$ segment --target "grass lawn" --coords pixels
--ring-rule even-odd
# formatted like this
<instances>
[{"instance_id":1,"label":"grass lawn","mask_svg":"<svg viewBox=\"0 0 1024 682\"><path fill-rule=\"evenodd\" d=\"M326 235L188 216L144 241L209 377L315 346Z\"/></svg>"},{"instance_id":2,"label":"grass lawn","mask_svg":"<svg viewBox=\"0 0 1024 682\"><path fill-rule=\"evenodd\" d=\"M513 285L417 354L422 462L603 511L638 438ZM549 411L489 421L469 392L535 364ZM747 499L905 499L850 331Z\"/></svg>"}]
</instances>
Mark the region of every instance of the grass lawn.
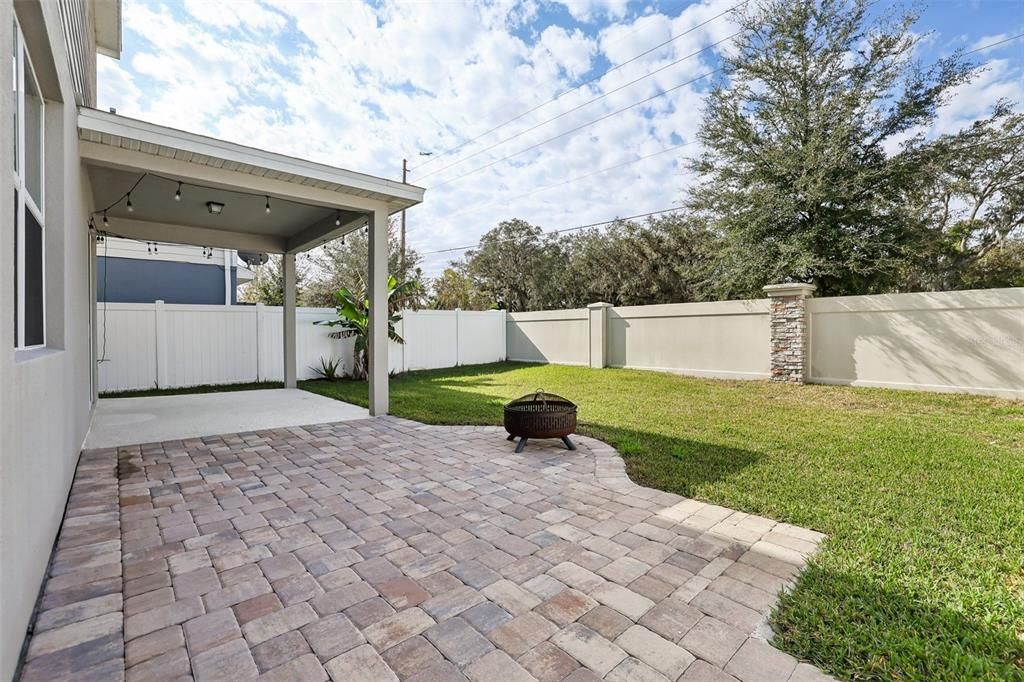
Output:
<instances>
[{"instance_id":1,"label":"grass lawn","mask_svg":"<svg viewBox=\"0 0 1024 682\"><path fill-rule=\"evenodd\" d=\"M282 388L283 382L257 382L214 385L203 385L179 388L163 389L148 389L101 393L99 398L119 398L190 394L213 393L234 391L257 390Z\"/></svg>"},{"instance_id":2,"label":"grass lawn","mask_svg":"<svg viewBox=\"0 0 1024 682\"><path fill-rule=\"evenodd\" d=\"M500 424L502 403L539 387L570 397L580 405L581 432L612 443L623 454L631 477L639 483L823 531L831 537L773 616L780 647L843 678L920 680L1024 679L1024 405L986 398L867 389L706 380L630 370L528 365L510 363L406 374L392 379L392 413L433 424ZM368 403L364 382L304 382L302 388L361 405Z\"/></svg>"}]
</instances>

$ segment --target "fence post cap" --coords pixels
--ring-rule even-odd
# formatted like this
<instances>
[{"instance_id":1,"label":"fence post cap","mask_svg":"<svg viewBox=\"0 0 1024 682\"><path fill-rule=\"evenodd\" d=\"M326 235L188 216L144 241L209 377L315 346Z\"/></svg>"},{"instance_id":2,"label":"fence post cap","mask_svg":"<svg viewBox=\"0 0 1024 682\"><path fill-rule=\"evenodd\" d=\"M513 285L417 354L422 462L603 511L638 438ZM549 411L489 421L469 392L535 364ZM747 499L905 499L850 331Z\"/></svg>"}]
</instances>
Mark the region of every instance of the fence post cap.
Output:
<instances>
[{"instance_id":1,"label":"fence post cap","mask_svg":"<svg viewBox=\"0 0 1024 682\"><path fill-rule=\"evenodd\" d=\"M816 289L816 285L808 283L784 283L768 285L763 287L763 291L770 297L795 297L806 298L811 296Z\"/></svg>"},{"instance_id":2,"label":"fence post cap","mask_svg":"<svg viewBox=\"0 0 1024 682\"><path fill-rule=\"evenodd\" d=\"M594 303L588 304L588 308L592 309L607 308L613 307L613 305L609 303L605 302L596 302Z\"/></svg>"}]
</instances>

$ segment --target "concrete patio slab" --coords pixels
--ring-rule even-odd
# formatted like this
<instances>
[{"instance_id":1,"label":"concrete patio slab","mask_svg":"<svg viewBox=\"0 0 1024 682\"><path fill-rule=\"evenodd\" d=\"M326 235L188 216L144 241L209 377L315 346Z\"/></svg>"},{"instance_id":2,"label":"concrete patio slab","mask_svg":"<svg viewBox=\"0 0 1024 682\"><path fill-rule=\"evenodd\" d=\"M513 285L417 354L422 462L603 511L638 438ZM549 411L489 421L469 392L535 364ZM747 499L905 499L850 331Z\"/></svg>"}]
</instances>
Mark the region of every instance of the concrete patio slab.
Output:
<instances>
[{"instance_id":1,"label":"concrete patio slab","mask_svg":"<svg viewBox=\"0 0 1024 682\"><path fill-rule=\"evenodd\" d=\"M24 682L39 680L360 680L524 680L743 680L827 680L820 671L774 648L766 641L768 613L823 538L820 533L634 485L612 447L580 436L576 453L539 440L518 455L499 428L436 427L389 417L89 450L82 455L22 672Z\"/></svg>"},{"instance_id":2,"label":"concrete patio slab","mask_svg":"<svg viewBox=\"0 0 1024 682\"><path fill-rule=\"evenodd\" d=\"M370 417L367 409L297 389L268 389L214 393L106 399L98 401L85 443L85 449L114 447L139 443L157 442L229 433L280 428L317 423L339 422Z\"/></svg>"}]
</instances>

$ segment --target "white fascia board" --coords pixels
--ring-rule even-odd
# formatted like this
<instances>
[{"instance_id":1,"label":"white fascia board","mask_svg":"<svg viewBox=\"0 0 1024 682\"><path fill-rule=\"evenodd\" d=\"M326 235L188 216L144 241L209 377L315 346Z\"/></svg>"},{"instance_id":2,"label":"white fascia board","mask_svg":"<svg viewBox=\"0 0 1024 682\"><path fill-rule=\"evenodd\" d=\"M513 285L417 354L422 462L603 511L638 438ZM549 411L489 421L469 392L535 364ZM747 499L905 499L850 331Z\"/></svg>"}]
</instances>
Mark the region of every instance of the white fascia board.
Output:
<instances>
[{"instance_id":1,"label":"white fascia board","mask_svg":"<svg viewBox=\"0 0 1024 682\"><path fill-rule=\"evenodd\" d=\"M385 201L411 206L421 202L425 189L416 186L241 145L218 139L195 134L85 107L80 107L78 121L79 129L161 146L232 162L257 166L264 169L378 194Z\"/></svg>"}]
</instances>

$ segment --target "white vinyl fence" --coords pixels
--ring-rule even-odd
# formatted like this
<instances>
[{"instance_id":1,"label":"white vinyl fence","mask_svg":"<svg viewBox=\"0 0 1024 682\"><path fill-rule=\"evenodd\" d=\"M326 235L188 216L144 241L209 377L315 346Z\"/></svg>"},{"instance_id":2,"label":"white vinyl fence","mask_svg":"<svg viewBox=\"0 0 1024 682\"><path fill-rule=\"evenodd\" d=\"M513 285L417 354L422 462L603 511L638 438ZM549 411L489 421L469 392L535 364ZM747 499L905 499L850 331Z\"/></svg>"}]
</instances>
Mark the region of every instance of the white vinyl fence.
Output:
<instances>
[{"instance_id":1,"label":"white vinyl fence","mask_svg":"<svg viewBox=\"0 0 1024 682\"><path fill-rule=\"evenodd\" d=\"M178 305L159 303L152 304L100 303L97 309L100 392L283 380L282 309L266 306ZM406 311L396 329L406 344L390 343L389 370L394 373L501 361L505 359L505 311L420 311ZM352 368L352 339L330 339L331 328L315 325L314 321L334 319L333 308L298 308L297 313L297 370L300 379L317 377L312 367L319 366L321 358L341 358L346 373Z\"/></svg>"}]
</instances>

